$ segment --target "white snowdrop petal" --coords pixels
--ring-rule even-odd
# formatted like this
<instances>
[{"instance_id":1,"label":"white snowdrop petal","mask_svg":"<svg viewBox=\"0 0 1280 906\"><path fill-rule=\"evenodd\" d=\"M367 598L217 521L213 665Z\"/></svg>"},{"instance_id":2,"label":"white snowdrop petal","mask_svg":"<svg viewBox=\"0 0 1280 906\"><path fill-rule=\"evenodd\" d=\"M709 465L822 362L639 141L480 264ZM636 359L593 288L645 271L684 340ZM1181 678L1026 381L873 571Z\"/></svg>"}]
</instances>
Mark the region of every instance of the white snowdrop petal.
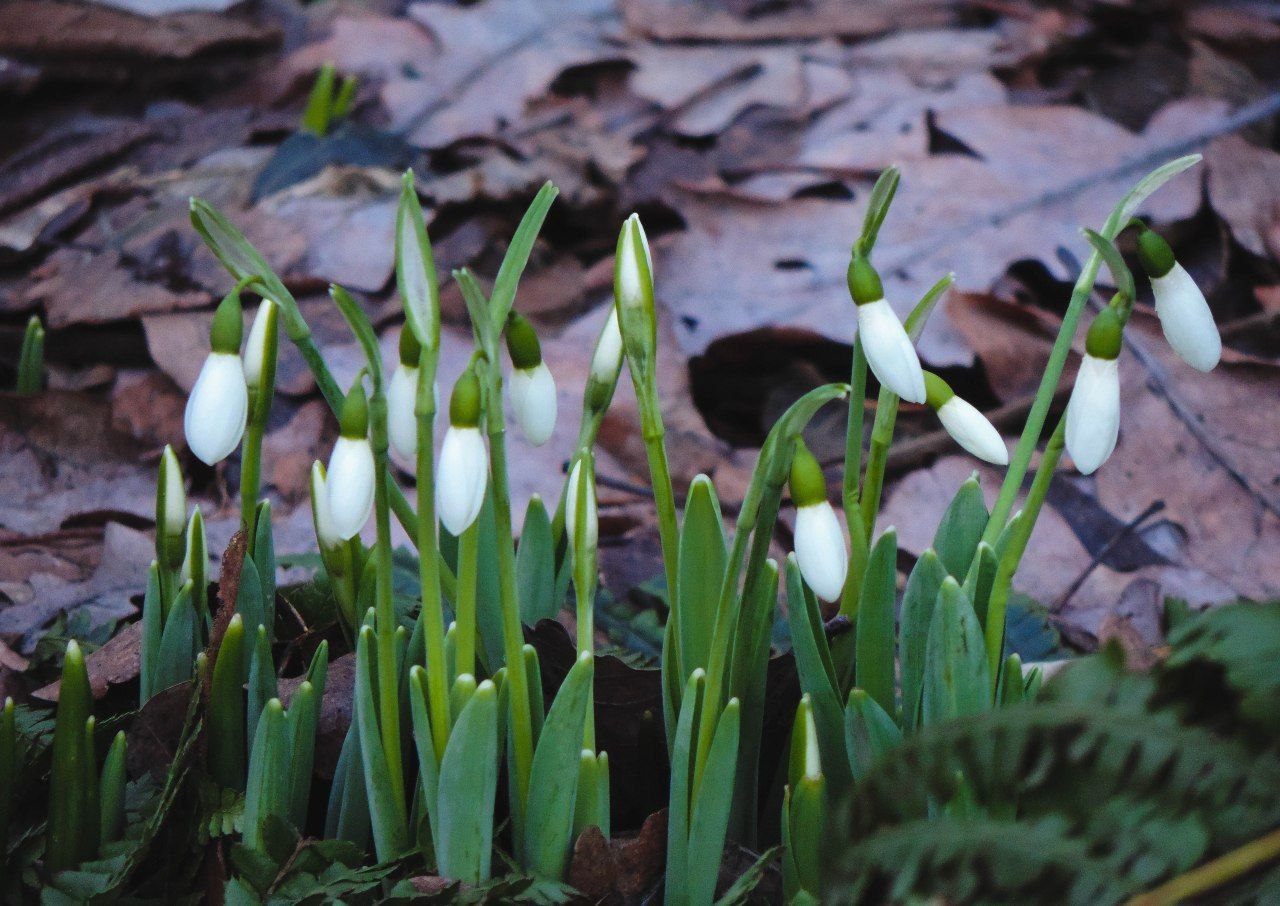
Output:
<instances>
[{"instance_id":1,"label":"white snowdrop petal","mask_svg":"<svg viewBox=\"0 0 1280 906\"><path fill-rule=\"evenodd\" d=\"M962 448L979 459L998 465L1006 465L1008 461L1008 450L998 431L977 408L958 396L952 396L938 408L937 415L943 426Z\"/></svg>"},{"instance_id":2,"label":"white snowdrop petal","mask_svg":"<svg viewBox=\"0 0 1280 906\"><path fill-rule=\"evenodd\" d=\"M373 508L375 488L375 467L371 445L367 439L340 436L334 446L327 472L327 490L333 529L339 538L346 540L358 534L368 520Z\"/></svg>"},{"instance_id":3,"label":"white snowdrop petal","mask_svg":"<svg viewBox=\"0 0 1280 906\"><path fill-rule=\"evenodd\" d=\"M333 520L326 477L323 466L318 461L313 463L310 480L313 511L313 519L319 545L322 549L331 550L344 540L338 534Z\"/></svg>"},{"instance_id":4,"label":"white snowdrop petal","mask_svg":"<svg viewBox=\"0 0 1280 906\"><path fill-rule=\"evenodd\" d=\"M446 433L441 450L437 472L436 503L440 521L451 534L458 536L474 522L483 504L488 474L488 454L479 428L451 426Z\"/></svg>"},{"instance_id":5,"label":"white snowdrop petal","mask_svg":"<svg viewBox=\"0 0 1280 906\"><path fill-rule=\"evenodd\" d=\"M1167 341L1179 356L1191 366L1202 371L1211 371L1218 363L1221 356L1221 340L1210 309L1201 290L1181 264L1176 263L1166 275L1151 280L1157 314Z\"/></svg>"},{"instance_id":6,"label":"white snowdrop petal","mask_svg":"<svg viewBox=\"0 0 1280 906\"><path fill-rule=\"evenodd\" d=\"M1083 474L1090 474L1098 469L1113 452L1118 436L1120 397L1118 360L1085 355L1076 378L1066 415L1065 446L1077 469Z\"/></svg>"},{"instance_id":7,"label":"white snowdrop petal","mask_svg":"<svg viewBox=\"0 0 1280 906\"><path fill-rule=\"evenodd\" d=\"M612 381L620 365L623 349L623 342L619 326L617 308L610 305L609 318L600 335L594 353L590 368L591 379L600 382Z\"/></svg>"},{"instance_id":8,"label":"white snowdrop petal","mask_svg":"<svg viewBox=\"0 0 1280 906\"><path fill-rule=\"evenodd\" d=\"M164 461L165 491L165 531L175 537L181 534L186 524L186 500L182 474L176 456L170 447L166 447L163 455Z\"/></svg>"},{"instance_id":9,"label":"white snowdrop petal","mask_svg":"<svg viewBox=\"0 0 1280 906\"><path fill-rule=\"evenodd\" d=\"M388 436L392 450L397 456L397 461L413 471L416 466L417 442L417 420L415 412L418 372L417 368L398 364L392 375L387 391L388 423Z\"/></svg>"},{"instance_id":10,"label":"white snowdrop petal","mask_svg":"<svg viewBox=\"0 0 1280 906\"><path fill-rule=\"evenodd\" d=\"M260 381L266 353L266 328L270 312L275 303L270 300L263 300L256 313L246 344L243 366L245 380L247 385L256 387Z\"/></svg>"},{"instance_id":11,"label":"white snowdrop petal","mask_svg":"<svg viewBox=\"0 0 1280 906\"><path fill-rule=\"evenodd\" d=\"M926 398L924 378L917 354L901 322L886 300L879 300L856 306L862 344L869 366L879 381L902 399L913 403L924 403Z\"/></svg>"},{"instance_id":12,"label":"white snowdrop petal","mask_svg":"<svg viewBox=\"0 0 1280 906\"><path fill-rule=\"evenodd\" d=\"M544 444L551 436L554 430L557 414L557 395L554 379L543 361L533 369L514 369L509 382L514 414L523 434L530 443L536 446Z\"/></svg>"},{"instance_id":13,"label":"white snowdrop petal","mask_svg":"<svg viewBox=\"0 0 1280 906\"><path fill-rule=\"evenodd\" d=\"M652 267L647 238L638 217L634 214L629 217L624 226L625 236L623 243L621 260L617 262L618 274L618 284L621 304L629 306L640 305L643 301L643 290L641 272L638 259L635 254L634 239L638 235L651 276Z\"/></svg>"},{"instance_id":14,"label":"white snowdrop petal","mask_svg":"<svg viewBox=\"0 0 1280 906\"><path fill-rule=\"evenodd\" d=\"M565 526L568 542L571 549L576 544L577 518L581 491L580 480L582 460L578 460L569 475L566 493ZM596 495L591 493L586 501L585 525L587 533L585 540L588 547L595 547L598 542L598 513Z\"/></svg>"},{"instance_id":15,"label":"white snowdrop petal","mask_svg":"<svg viewBox=\"0 0 1280 906\"><path fill-rule=\"evenodd\" d=\"M828 501L799 507L797 511L794 545L799 568L804 579L817 597L828 602L837 600L841 595L847 571L848 557L843 534L837 516Z\"/></svg>"},{"instance_id":16,"label":"white snowdrop petal","mask_svg":"<svg viewBox=\"0 0 1280 906\"><path fill-rule=\"evenodd\" d=\"M207 464L213 465L227 457L239 444L245 428L248 412L248 394L240 357L236 354L215 352L208 356L198 376L187 403L184 418L184 430L188 445L195 456Z\"/></svg>"}]
</instances>

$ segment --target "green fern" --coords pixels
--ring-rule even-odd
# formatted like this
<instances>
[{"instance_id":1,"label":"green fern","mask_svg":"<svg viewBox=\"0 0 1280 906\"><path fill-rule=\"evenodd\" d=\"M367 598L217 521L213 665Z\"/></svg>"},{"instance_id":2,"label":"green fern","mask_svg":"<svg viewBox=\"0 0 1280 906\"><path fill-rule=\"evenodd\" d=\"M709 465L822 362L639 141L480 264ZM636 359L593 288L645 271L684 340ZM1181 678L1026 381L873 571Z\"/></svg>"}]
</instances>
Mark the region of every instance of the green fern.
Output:
<instances>
[{"instance_id":1,"label":"green fern","mask_svg":"<svg viewBox=\"0 0 1280 906\"><path fill-rule=\"evenodd\" d=\"M1277 657L1280 652L1280 604L1230 606L1188 621L1174 632L1168 664L1147 675L1127 673L1118 648L1080 661L1047 687L1040 699L927 728L875 764L836 811L827 858L830 902L897 902L920 896L944 895L948 902L1117 902L1280 827L1280 760L1276 750Z\"/></svg>"}]
</instances>

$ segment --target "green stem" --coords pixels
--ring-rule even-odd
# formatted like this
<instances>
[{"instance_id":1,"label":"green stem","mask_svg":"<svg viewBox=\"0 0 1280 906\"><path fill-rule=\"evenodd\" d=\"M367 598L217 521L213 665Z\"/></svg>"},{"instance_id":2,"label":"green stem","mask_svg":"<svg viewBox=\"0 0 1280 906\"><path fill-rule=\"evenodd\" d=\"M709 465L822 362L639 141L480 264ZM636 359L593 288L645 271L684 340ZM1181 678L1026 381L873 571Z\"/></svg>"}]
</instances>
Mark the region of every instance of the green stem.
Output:
<instances>
[{"instance_id":1,"label":"green stem","mask_svg":"<svg viewBox=\"0 0 1280 906\"><path fill-rule=\"evenodd\" d=\"M1169 906L1192 899L1224 886L1267 864L1280 858L1280 829L1277 829L1192 870L1178 876L1147 893L1130 899L1127 906Z\"/></svg>"},{"instance_id":2,"label":"green stem","mask_svg":"<svg viewBox=\"0 0 1280 906\"><path fill-rule=\"evenodd\" d=\"M505 431L501 375L495 359L490 358L486 368L489 387L486 416L490 448L490 468L498 551L498 577L503 629L505 659L508 672L514 757L512 767L515 783L516 801L521 827L527 803L533 756L532 718L529 700L529 686L523 651L523 633L516 586L515 557L505 447Z\"/></svg>"},{"instance_id":3,"label":"green stem","mask_svg":"<svg viewBox=\"0 0 1280 906\"><path fill-rule=\"evenodd\" d=\"M444 615L439 580L438 557L420 554L419 562L424 628L429 712L437 764L442 760L451 729L448 668L446 663ZM433 438L435 413L433 394L435 375L435 357L424 349L419 362L419 387L416 406L417 434L418 547L420 552L434 552L438 550L435 509L434 462Z\"/></svg>"},{"instance_id":4,"label":"green stem","mask_svg":"<svg viewBox=\"0 0 1280 906\"><path fill-rule=\"evenodd\" d=\"M392 569L389 507L388 502L388 449L386 399L380 383L375 384L369 404L369 415L375 466L375 517L377 541L375 545L376 595L375 604L380 731L392 788L397 802L404 802L404 786L400 731L399 682L396 646L396 625L392 595Z\"/></svg>"},{"instance_id":5,"label":"green stem","mask_svg":"<svg viewBox=\"0 0 1280 906\"><path fill-rule=\"evenodd\" d=\"M476 612L478 542L478 525L474 522L459 538L457 566L458 577L455 601L456 628L455 675L470 674L474 676L476 672L476 643L477 635Z\"/></svg>"},{"instance_id":6,"label":"green stem","mask_svg":"<svg viewBox=\"0 0 1280 906\"><path fill-rule=\"evenodd\" d=\"M1063 451L1066 419L1063 415L1048 442L1023 507L998 565L989 599L985 631L986 649L994 692L998 685L1004 643L1006 610L1012 579L1018 568Z\"/></svg>"},{"instance_id":7,"label":"green stem","mask_svg":"<svg viewBox=\"0 0 1280 906\"><path fill-rule=\"evenodd\" d=\"M665 430L661 415L656 386L651 375L647 375L643 391L640 395L640 414L646 452L655 501L668 592L669 612L668 619L677 619L678 607L677 590L679 538L677 512L665 445Z\"/></svg>"},{"instance_id":8,"label":"green stem","mask_svg":"<svg viewBox=\"0 0 1280 906\"><path fill-rule=\"evenodd\" d=\"M1102 257L1095 251L1089 257L1075 284L1069 303L1021 436L1016 447L982 538L987 543L994 544L1006 525L1044 427L1079 321L1096 279ZM1114 231L1104 230L1104 235L1114 239Z\"/></svg>"},{"instance_id":9,"label":"green stem","mask_svg":"<svg viewBox=\"0 0 1280 906\"><path fill-rule=\"evenodd\" d=\"M867 540L873 538L881 497L888 454L894 431L899 404L899 397L882 387L878 397L877 410L870 440L866 470L860 502L863 536Z\"/></svg>"},{"instance_id":10,"label":"green stem","mask_svg":"<svg viewBox=\"0 0 1280 906\"><path fill-rule=\"evenodd\" d=\"M242 446L240 493L241 497L241 525L245 533L247 555L252 555L255 535L255 522L257 503L260 491L261 457L262 445L265 432L265 418L260 421L257 417L256 404L250 404L255 417L251 418L246 428Z\"/></svg>"}]
</instances>

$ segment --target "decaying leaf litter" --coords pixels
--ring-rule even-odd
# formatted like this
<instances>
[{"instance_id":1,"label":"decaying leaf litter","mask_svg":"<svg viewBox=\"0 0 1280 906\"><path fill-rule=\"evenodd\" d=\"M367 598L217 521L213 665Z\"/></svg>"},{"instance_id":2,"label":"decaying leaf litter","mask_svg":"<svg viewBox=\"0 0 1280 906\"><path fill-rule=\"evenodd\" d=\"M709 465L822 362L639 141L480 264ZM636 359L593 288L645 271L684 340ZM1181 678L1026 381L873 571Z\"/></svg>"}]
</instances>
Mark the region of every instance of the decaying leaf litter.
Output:
<instances>
[{"instance_id":1,"label":"decaying leaf litter","mask_svg":"<svg viewBox=\"0 0 1280 906\"><path fill-rule=\"evenodd\" d=\"M187 197L200 194L227 210L295 292L340 383L349 382L362 360L323 291L331 280L358 290L392 362L399 327L390 254L399 168L413 165L440 268L466 266L490 278L523 204L548 177L563 189L521 289L520 308L539 323L565 411L572 411L611 289L613 245L600 227L638 208L650 223L661 281L663 390L676 483L712 473L729 509L745 485L754 447L782 408L846 361L854 320L843 286L848 247L874 174L889 162L910 165L879 252L891 300L906 307L940 273L955 271L958 286L920 341L923 358L990 411L1025 412L1084 243L1074 225L1097 221L1131 172L1181 150L1208 149L1206 178L1177 182L1141 211L1169 233L1209 295L1228 346L1225 366L1208 379L1189 380L1159 345L1141 343L1151 319L1144 313L1124 370L1126 419L1113 467L1090 479L1059 476L1019 589L1053 611L1069 642L1090 647L1119 618L1144 628L1165 594L1205 603L1278 594L1280 433L1274 408L1249 403L1276 395L1280 241L1274 142L1276 23L1247 10L1205 7L1141 30L1149 5L1074 9L908 2L884 10L834 2L746 15L732 3L691 18L670 2L585 0L555 9L523 0L411 3L402 11L329 5L168 13L164 5L69 5L16 0L2 11L0 89L17 108L0 167L0 299L9 365L30 312L49 327L47 397L3 402L0 447L0 639L20 659L72 624L105 635L135 610L128 581L145 570L155 456L177 428L226 276L187 226ZM278 549L303 551L311 538L304 471L336 432L297 353L285 344L265 482L276 495ZM887 504L906 562L925 547L938 505L972 470L913 408L904 405L905 442ZM653 534L643 449L626 381L600 439L604 535L631 541ZM354 115L324 137L295 134L307 86L328 60L359 81ZM512 504L555 493L571 437L566 423L546 448L521 447ZM191 468L215 552L234 530L235 461L214 471ZM449 286L440 380L447 387L466 365L463 300ZM659 566L601 558L628 581L606 583L622 598ZM810 446L837 450L844 429L817 421ZM760 369L784 378L765 393L749 376ZM655 601L643 586L629 597L636 607ZM1128 523L1159 501L1164 509L1133 527ZM10 657L0 677L22 687Z\"/></svg>"}]
</instances>

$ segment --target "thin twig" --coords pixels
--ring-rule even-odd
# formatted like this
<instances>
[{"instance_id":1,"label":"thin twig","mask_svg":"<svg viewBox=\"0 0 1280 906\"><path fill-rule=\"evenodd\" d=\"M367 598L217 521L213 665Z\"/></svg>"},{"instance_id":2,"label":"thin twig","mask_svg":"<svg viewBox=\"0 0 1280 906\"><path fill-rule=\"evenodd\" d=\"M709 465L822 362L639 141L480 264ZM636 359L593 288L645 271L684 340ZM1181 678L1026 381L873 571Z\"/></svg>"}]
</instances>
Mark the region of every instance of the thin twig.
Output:
<instances>
[{"instance_id":1,"label":"thin twig","mask_svg":"<svg viewBox=\"0 0 1280 906\"><path fill-rule=\"evenodd\" d=\"M1157 500L1146 507L1143 511L1123 525L1116 532L1093 556L1077 577L1049 607L1050 613L1060 613L1090 575L1120 543L1132 534L1141 524L1154 515L1164 510L1166 506L1164 500Z\"/></svg>"}]
</instances>

